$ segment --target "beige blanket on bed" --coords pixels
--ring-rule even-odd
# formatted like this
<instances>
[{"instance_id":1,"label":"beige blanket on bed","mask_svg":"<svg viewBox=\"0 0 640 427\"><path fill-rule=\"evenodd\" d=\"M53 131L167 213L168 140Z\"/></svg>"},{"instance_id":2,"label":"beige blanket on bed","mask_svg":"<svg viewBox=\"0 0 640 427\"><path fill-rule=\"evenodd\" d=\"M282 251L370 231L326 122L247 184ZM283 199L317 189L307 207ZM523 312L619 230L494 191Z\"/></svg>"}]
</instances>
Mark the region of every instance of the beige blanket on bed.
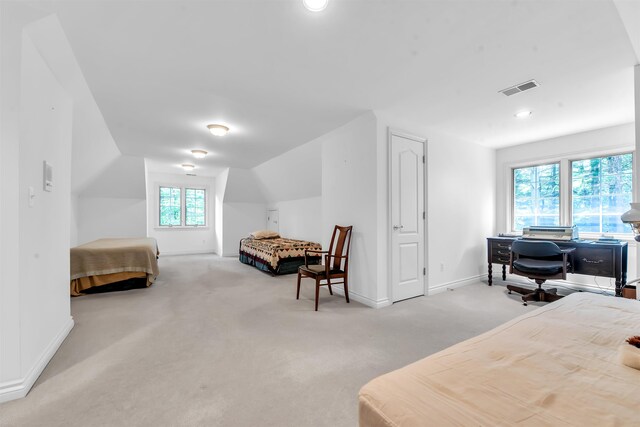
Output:
<instances>
[{"instance_id":1,"label":"beige blanket on bed","mask_svg":"<svg viewBox=\"0 0 640 427\"><path fill-rule=\"evenodd\" d=\"M100 239L71 249L71 279L92 276L124 272L143 272L149 274L151 283L159 273L157 258L159 253L155 238L112 238L110 239Z\"/></svg>"},{"instance_id":2,"label":"beige blanket on bed","mask_svg":"<svg viewBox=\"0 0 640 427\"><path fill-rule=\"evenodd\" d=\"M618 361L618 348L628 336L640 335L640 301L583 293L576 293L554 303L519 317L493 330L449 348L403 368L375 379L361 389L359 397L359 414L360 426L592 426L607 426L640 425L640 371L625 366ZM503 304L518 304L505 298Z\"/></svg>"}]
</instances>

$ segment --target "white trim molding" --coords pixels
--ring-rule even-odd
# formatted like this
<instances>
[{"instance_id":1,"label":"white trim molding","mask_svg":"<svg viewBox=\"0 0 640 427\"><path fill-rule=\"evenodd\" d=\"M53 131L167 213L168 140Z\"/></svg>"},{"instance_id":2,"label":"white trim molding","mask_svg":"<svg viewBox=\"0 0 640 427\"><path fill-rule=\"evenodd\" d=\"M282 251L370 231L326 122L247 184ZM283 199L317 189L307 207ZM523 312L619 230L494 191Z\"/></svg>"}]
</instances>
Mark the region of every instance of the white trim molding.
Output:
<instances>
[{"instance_id":1,"label":"white trim molding","mask_svg":"<svg viewBox=\"0 0 640 427\"><path fill-rule=\"evenodd\" d=\"M20 379L5 382L0 384L0 403L25 397L29 392L36 381L68 335L74 326L74 320L70 316L68 320L57 335L46 348L38 360L24 377Z\"/></svg>"},{"instance_id":2,"label":"white trim molding","mask_svg":"<svg viewBox=\"0 0 640 427\"><path fill-rule=\"evenodd\" d=\"M481 283L481 278L485 276L482 274L473 276L452 281L436 285L430 288L428 294L430 296L444 292L447 290L461 287L475 283Z\"/></svg>"},{"instance_id":3,"label":"white trim molding","mask_svg":"<svg viewBox=\"0 0 640 427\"><path fill-rule=\"evenodd\" d=\"M374 300L370 298L361 295L350 290L349 293L350 300L353 300L373 308L381 308L392 305L391 301L387 298L379 300ZM344 291L343 286L339 285L332 285L333 292L339 295L344 296Z\"/></svg>"},{"instance_id":4,"label":"white trim molding","mask_svg":"<svg viewBox=\"0 0 640 427\"><path fill-rule=\"evenodd\" d=\"M198 250L176 251L172 251L162 252L161 251L160 256L177 256L190 255L211 254L213 255L217 253L214 250L210 249L206 249L204 250Z\"/></svg>"}]
</instances>

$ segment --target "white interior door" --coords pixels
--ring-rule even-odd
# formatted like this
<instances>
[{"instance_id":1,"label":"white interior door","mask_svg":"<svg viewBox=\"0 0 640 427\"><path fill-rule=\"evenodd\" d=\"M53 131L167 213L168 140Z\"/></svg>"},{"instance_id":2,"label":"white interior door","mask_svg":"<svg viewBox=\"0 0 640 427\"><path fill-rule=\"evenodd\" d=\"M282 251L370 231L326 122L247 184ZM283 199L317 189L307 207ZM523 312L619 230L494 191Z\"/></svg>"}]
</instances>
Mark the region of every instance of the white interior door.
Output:
<instances>
[{"instance_id":1,"label":"white interior door","mask_svg":"<svg viewBox=\"0 0 640 427\"><path fill-rule=\"evenodd\" d=\"M390 150L391 228L391 258L392 298L393 302L424 295L425 272L425 206L424 201L425 145L424 141L409 138L391 133L390 140Z\"/></svg>"},{"instance_id":2,"label":"white interior door","mask_svg":"<svg viewBox=\"0 0 640 427\"><path fill-rule=\"evenodd\" d=\"M271 231L279 232L279 211L277 210L267 210L267 229Z\"/></svg>"}]
</instances>

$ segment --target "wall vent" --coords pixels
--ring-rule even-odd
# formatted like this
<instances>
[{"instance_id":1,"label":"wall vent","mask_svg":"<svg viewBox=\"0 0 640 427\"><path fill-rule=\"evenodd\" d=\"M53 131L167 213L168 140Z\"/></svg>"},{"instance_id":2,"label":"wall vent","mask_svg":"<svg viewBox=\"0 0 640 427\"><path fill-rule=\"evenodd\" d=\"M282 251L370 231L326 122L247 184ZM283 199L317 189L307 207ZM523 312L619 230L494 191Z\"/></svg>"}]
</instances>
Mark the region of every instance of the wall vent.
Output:
<instances>
[{"instance_id":1,"label":"wall vent","mask_svg":"<svg viewBox=\"0 0 640 427\"><path fill-rule=\"evenodd\" d=\"M499 91L499 92L504 94L505 96L509 96L531 89L538 87L540 84L534 80L530 80L519 84Z\"/></svg>"}]
</instances>

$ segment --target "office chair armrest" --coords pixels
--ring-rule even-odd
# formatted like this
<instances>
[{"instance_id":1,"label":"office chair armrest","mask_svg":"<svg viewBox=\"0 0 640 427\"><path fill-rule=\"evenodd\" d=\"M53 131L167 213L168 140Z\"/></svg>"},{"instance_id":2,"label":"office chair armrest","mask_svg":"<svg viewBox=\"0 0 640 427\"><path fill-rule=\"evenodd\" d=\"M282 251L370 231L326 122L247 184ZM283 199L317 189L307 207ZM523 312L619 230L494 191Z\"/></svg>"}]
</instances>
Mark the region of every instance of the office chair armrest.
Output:
<instances>
[{"instance_id":1,"label":"office chair armrest","mask_svg":"<svg viewBox=\"0 0 640 427\"><path fill-rule=\"evenodd\" d=\"M577 249L575 248L567 248L565 249L561 249L561 252L564 253L570 254L571 253L575 251Z\"/></svg>"}]
</instances>

